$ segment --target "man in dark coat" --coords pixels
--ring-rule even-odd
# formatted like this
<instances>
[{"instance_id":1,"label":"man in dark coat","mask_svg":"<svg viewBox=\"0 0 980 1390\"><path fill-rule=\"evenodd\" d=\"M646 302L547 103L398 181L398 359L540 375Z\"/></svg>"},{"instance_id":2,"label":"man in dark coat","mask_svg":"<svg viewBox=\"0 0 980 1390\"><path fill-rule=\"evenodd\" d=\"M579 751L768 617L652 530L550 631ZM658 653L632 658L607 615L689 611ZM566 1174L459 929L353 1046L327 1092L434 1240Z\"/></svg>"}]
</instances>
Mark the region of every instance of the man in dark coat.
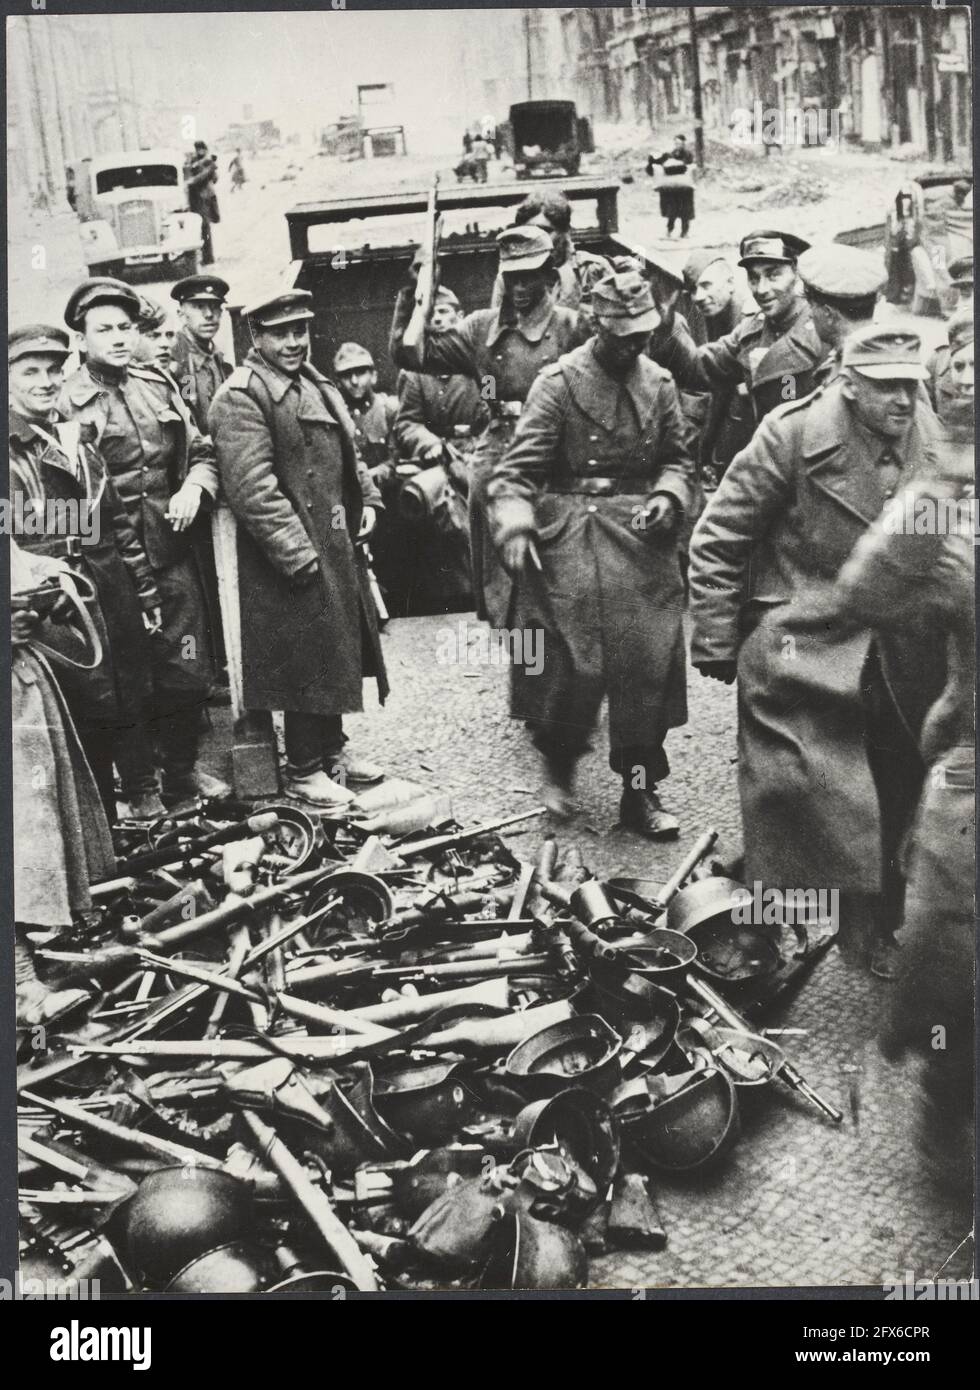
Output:
<instances>
[{"instance_id":1,"label":"man in dark coat","mask_svg":"<svg viewBox=\"0 0 980 1390\"><path fill-rule=\"evenodd\" d=\"M541 635L541 662L514 662L511 713L527 722L546 763L546 802L558 815L570 812L575 763L588 744L603 695L609 695L610 764L623 780L621 822L651 839L678 835L679 823L661 806L656 787L670 772L662 744L669 728L687 722L682 616L684 603L675 532L693 497L693 466L674 384L643 352L658 317L647 282L637 273L612 274L592 288L597 336L544 369L532 387L514 439L495 467L488 491L494 536L516 585L514 621L526 633Z\"/></svg>"},{"instance_id":2,"label":"man in dark coat","mask_svg":"<svg viewBox=\"0 0 980 1390\"><path fill-rule=\"evenodd\" d=\"M760 309L757 315L742 320L727 336L697 348L674 314L672 304L664 305L664 321L651 338L650 355L672 373L678 386L685 391L713 391L730 384L751 408L751 422L756 425L777 405L804 398L814 387L814 370L826 355L812 322L809 306L798 294L797 259L809 244L792 234L764 231L750 234L740 242L740 263L747 271L750 288Z\"/></svg>"},{"instance_id":3,"label":"man in dark coat","mask_svg":"<svg viewBox=\"0 0 980 1390\"><path fill-rule=\"evenodd\" d=\"M494 461L506 448L532 383L542 367L553 363L563 353L589 338L589 324L572 310L555 305L551 291L556 283L551 239L543 229L529 226L506 228L497 237L505 294L501 306L468 313L459 326L433 333L426 322L432 305L414 305L413 285L400 291L391 331L390 354L397 366L430 374L461 372L475 380L491 411L491 420L475 451L469 503L472 571L477 615L497 627L505 625L510 604L510 580L499 564L487 529L485 490Z\"/></svg>"},{"instance_id":4,"label":"man in dark coat","mask_svg":"<svg viewBox=\"0 0 980 1390\"><path fill-rule=\"evenodd\" d=\"M8 339L10 490L12 503L21 500L25 515L17 538L22 549L61 560L71 572L83 574L95 587L95 600L89 610L102 647L102 659L92 671L58 663L58 676L110 822L116 819L112 763L118 765L124 795L135 800L134 815L163 814L164 808L154 792L142 803L138 788L156 784L153 750L143 722L150 693L148 634L159 631L161 601L150 566L113 483L94 447L81 441L79 426L63 420L53 408L63 381L63 364L70 352L68 334L57 328L37 323L15 330ZM85 663L92 656L56 624L47 642L71 661Z\"/></svg>"},{"instance_id":5,"label":"man in dark coat","mask_svg":"<svg viewBox=\"0 0 980 1390\"><path fill-rule=\"evenodd\" d=\"M695 529L691 547L692 662L704 675L739 686L739 778L748 880L768 887L839 891L841 945L855 956L887 957L901 904L895 859L908 812L917 797L923 768L915 766L915 738L944 673L942 653L927 628L899 649L873 639L868 629L827 619L826 608L838 573L859 538L913 469L935 454L938 421L919 401L922 344L916 335L872 327L847 340L841 377L803 401L783 407L763 420L750 446L735 458Z\"/></svg>"},{"instance_id":6,"label":"man in dark coat","mask_svg":"<svg viewBox=\"0 0 980 1390\"><path fill-rule=\"evenodd\" d=\"M229 287L226 281L214 275L193 275L180 280L171 287L170 296L177 303L180 331L174 343L173 352L174 363L173 374L189 407L198 430L203 434L208 434L208 414L214 395L233 369L215 344Z\"/></svg>"},{"instance_id":7,"label":"man in dark coat","mask_svg":"<svg viewBox=\"0 0 980 1390\"><path fill-rule=\"evenodd\" d=\"M189 157L184 173L187 201L189 210L198 214L202 220L202 242L201 265L213 264L214 256L211 226L220 220L220 216L216 190L218 178L216 157L209 153L206 141L195 141L194 153Z\"/></svg>"},{"instance_id":8,"label":"man in dark coat","mask_svg":"<svg viewBox=\"0 0 980 1390\"><path fill-rule=\"evenodd\" d=\"M343 714L363 709L363 677L375 675L382 703L388 689L372 597L357 540L371 533L381 498L355 448L353 424L337 387L307 363L312 295L298 290L267 298L247 313L255 346L217 394L209 416L223 489L237 522L244 703L249 709L284 712L288 794L321 809L339 807L353 798L346 784L379 781L382 769L344 753Z\"/></svg>"},{"instance_id":9,"label":"man in dark coat","mask_svg":"<svg viewBox=\"0 0 980 1390\"><path fill-rule=\"evenodd\" d=\"M163 777L162 798L170 806L197 796L227 795L228 785L197 767L201 712L214 682L213 644L207 607L195 551L196 530L217 494L217 475L211 443L198 432L173 380L150 365L134 365L140 300L127 285L108 279L93 279L81 284L69 299L65 321L79 333L86 361L65 383L58 409L81 426L84 440L93 444L106 464L151 567L162 608L162 630L152 639L153 724ZM133 792L154 793L157 787L145 785Z\"/></svg>"}]
</instances>

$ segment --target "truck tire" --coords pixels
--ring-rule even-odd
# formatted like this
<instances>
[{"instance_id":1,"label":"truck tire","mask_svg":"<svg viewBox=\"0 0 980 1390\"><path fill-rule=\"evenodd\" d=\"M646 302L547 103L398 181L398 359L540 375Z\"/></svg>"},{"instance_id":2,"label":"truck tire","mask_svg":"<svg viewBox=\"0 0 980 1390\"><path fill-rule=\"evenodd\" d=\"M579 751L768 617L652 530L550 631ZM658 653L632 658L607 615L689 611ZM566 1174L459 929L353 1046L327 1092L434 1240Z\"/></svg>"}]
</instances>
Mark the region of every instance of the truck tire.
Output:
<instances>
[{"instance_id":1,"label":"truck tire","mask_svg":"<svg viewBox=\"0 0 980 1390\"><path fill-rule=\"evenodd\" d=\"M199 251L191 251L173 259L170 269L176 279L181 279L197 273L199 269Z\"/></svg>"}]
</instances>

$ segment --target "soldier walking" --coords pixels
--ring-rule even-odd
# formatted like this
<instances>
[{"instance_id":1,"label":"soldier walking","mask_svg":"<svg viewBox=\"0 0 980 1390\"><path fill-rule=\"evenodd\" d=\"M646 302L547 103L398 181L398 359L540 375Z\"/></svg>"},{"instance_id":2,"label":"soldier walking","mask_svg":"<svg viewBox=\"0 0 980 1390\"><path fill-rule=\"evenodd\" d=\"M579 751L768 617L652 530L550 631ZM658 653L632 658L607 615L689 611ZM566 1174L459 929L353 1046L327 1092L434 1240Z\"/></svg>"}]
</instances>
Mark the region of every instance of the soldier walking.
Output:
<instances>
[{"instance_id":1,"label":"soldier walking","mask_svg":"<svg viewBox=\"0 0 980 1390\"><path fill-rule=\"evenodd\" d=\"M363 678L375 676L382 703L388 690L373 601L357 540L371 534L381 498L355 447L353 425L338 388L307 363L312 296L306 291L293 291L264 299L246 313L255 346L218 392L209 416L223 489L237 521L244 703L248 709L284 712L287 794L319 809L337 808L353 799L347 784L369 784L382 779L383 769L346 751L342 715L363 709Z\"/></svg>"},{"instance_id":2,"label":"soldier walking","mask_svg":"<svg viewBox=\"0 0 980 1390\"><path fill-rule=\"evenodd\" d=\"M572 813L574 769L592 734L603 694L609 698L610 766L622 777L621 822L651 839L677 836L680 824L661 804L657 789L670 772L663 744L668 729L687 722L683 615L684 599L676 543L677 529L694 496L694 466L686 445L687 432L671 377L644 355L647 339L660 320L647 283L637 272L609 275L592 289L596 336L542 371L530 392L513 441L495 465L488 491L493 532L507 570L516 580L515 621L523 629L542 633L543 668L513 664L511 716L525 720L545 761L545 801L559 816Z\"/></svg>"},{"instance_id":3,"label":"soldier walking","mask_svg":"<svg viewBox=\"0 0 980 1390\"><path fill-rule=\"evenodd\" d=\"M917 733L943 675L942 649L926 625L898 650L863 627L826 615L835 579L855 544L917 464L935 453L938 422L917 394L924 374L919 335L873 327L858 331L845 343L841 375L825 388L766 417L748 448L736 456L695 529L691 547L692 662L707 677L738 684L739 777L747 878L766 887L839 890L842 948L856 959L869 958L875 973L887 975L902 904L897 850L921 785L922 767L916 748Z\"/></svg>"}]
</instances>

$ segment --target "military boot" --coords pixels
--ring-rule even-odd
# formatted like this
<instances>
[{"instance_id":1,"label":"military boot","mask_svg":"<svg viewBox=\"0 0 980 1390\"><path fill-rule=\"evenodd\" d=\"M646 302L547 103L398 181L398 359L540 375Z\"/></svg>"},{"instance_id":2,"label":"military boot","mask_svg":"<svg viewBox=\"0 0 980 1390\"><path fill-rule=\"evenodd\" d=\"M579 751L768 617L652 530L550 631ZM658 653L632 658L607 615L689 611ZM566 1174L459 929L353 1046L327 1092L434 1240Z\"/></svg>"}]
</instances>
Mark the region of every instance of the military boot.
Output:
<instances>
[{"instance_id":1,"label":"military boot","mask_svg":"<svg viewBox=\"0 0 980 1390\"><path fill-rule=\"evenodd\" d=\"M543 756L544 769L541 790L542 801L551 814L560 819L568 819L575 815L577 808L574 795L574 783L577 758L564 752L546 752Z\"/></svg>"},{"instance_id":2,"label":"military boot","mask_svg":"<svg viewBox=\"0 0 980 1390\"><path fill-rule=\"evenodd\" d=\"M664 808L654 787L647 789L624 787L620 805L620 823L622 827L633 830L646 838L654 840L675 838L679 836L680 824L678 819Z\"/></svg>"}]
</instances>

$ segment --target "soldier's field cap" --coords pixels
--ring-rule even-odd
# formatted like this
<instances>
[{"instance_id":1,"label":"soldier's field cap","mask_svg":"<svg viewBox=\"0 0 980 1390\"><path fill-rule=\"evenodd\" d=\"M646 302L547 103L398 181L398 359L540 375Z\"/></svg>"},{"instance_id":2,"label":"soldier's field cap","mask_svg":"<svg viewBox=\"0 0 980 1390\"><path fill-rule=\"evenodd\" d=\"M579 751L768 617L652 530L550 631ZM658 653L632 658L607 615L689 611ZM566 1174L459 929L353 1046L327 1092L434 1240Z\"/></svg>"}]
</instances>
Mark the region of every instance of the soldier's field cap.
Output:
<instances>
[{"instance_id":1,"label":"soldier's field cap","mask_svg":"<svg viewBox=\"0 0 980 1390\"><path fill-rule=\"evenodd\" d=\"M922 340L918 333L908 330L889 330L877 325L871 325L857 330L848 336L843 346L842 365L850 368L871 379L923 381L928 380L928 373L922 362Z\"/></svg>"},{"instance_id":2,"label":"soldier's field cap","mask_svg":"<svg viewBox=\"0 0 980 1390\"><path fill-rule=\"evenodd\" d=\"M950 353L954 354L974 340L974 316L972 307L960 311L952 316L947 324L948 341Z\"/></svg>"},{"instance_id":3,"label":"soldier's field cap","mask_svg":"<svg viewBox=\"0 0 980 1390\"><path fill-rule=\"evenodd\" d=\"M364 368L374 368L374 362L371 353L363 346L355 342L344 342L338 349L333 360L333 372L338 375Z\"/></svg>"},{"instance_id":4,"label":"soldier's field cap","mask_svg":"<svg viewBox=\"0 0 980 1390\"><path fill-rule=\"evenodd\" d=\"M37 355L55 356L63 359L69 356L71 351L68 335L62 329L45 324L36 323L23 326L12 331L8 337L8 365L28 356Z\"/></svg>"},{"instance_id":5,"label":"soldier's field cap","mask_svg":"<svg viewBox=\"0 0 980 1390\"><path fill-rule=\"evenodd\" d=\"M109 277L93 277L81 283L73 292L68 301L64 316L66 324L73 329L81 329L83 315L88 309L101 305L114 305L125 308L131 315L134 322L140 317L140 299L136 292L122 281Z\"/></svg>"},{"instance_id":6,"label":"soldier's field cap","mask_svg":"<svg viewBox=\"0 0 980 1390\"><path fill-rule=\"evenodd\" d=\"M661 324L661 318L653 299L650 285L637 271L606 275L593 286L591 294L592 313L608 331L617 336L626 336L643 332L650 333Z\"/></svg>"},{"instance_id":7,"label":"soldier's field cap","mask_svg":"<svg viewBox=\"0 0 980 1390\"><path fill-rule=\"evenodd\" d=\"M172 287L170 292L171 298L180 303L190 300L209 300L223 304L230 290L228 283L216 276L196 274L177 281Z\"/></svg>"},{"instance_id":8,"label":"soldier's field cap","mask_svg":"<svg viewBox=\"0 0 980 1390\"><path fill-rule=\"evenodd\" d=\"M544 266L551 256L553 250L551 238L543 228L527 225L508 227L500 232L496 239L499 250L499 269L504 273L532 270Z\"/></svg>"},{"instance_id":9,"label":"soldier's field cap","mask_svg":"<svg viewBox=\"0 0 980 1390\"><path fill-rule=\"evenodd\" d=\"M760 230L749 234L740 242L740 266L746 266L757 261L765 261L794 264L803 252L809 249L810 243L792 234L770 230Z\"/></svg>"},{"instance_id":10,"label":"soldier's field cap","mask_svg":"<svg viewBox=\"0 0 980 1390\"><path fill-rule=\"evenodd\" d=\"M952 284L958 287L972 287L974 283L974 267L972 254L958 258L949 263L947 268Z\"/></svg>"},{"instance_id":11,"label":"soldier's field cap","mask_svg":"<svg viewBox=\"0 0 980 1390\"><path fill-rule=\"evenodd\" d=\"M435 299L436 303L450 304L457 309L461 308L459 299L453 290L446 286L439 286L436 292Z\"/></svg>"},{"instance_id":12,"label":"soldier's field cap","mask_svg":"<svg viewBox=\"0 0 980 1390\"><path fill-rule=\"evenodd\" d=\"M263 328L275 327L301 320L308 320L315 317L312 307L312 293L305 290L291 290L259 301L253 306L246 309L246 315L254 327Z\"/></svg>"},{"instance_id":13,"label":"soldier's field cap","mask_svg":"<svg viewBox=\"0 0 980 1390\"><path fill-rule=\"evenodd\" d=\"M167 311L163 306L148 296L140 295L140 310L138 322L139 329L143 333L147 333L160 327L165 323L167 316Z\"/></svg>"},{"instance_id":14,"label":"soldier's field cap","mask_svg":"<svg viewBox=\"0 0 980 1390\"><path fill-rule=\"evenodd\" d=\"M882 257L855 247L833 243L809 248L800 257L796 268L806 287L828 298L842 300L857 300L869 298L882 289L887 278Z\"/></svg>"}]
</instances>

